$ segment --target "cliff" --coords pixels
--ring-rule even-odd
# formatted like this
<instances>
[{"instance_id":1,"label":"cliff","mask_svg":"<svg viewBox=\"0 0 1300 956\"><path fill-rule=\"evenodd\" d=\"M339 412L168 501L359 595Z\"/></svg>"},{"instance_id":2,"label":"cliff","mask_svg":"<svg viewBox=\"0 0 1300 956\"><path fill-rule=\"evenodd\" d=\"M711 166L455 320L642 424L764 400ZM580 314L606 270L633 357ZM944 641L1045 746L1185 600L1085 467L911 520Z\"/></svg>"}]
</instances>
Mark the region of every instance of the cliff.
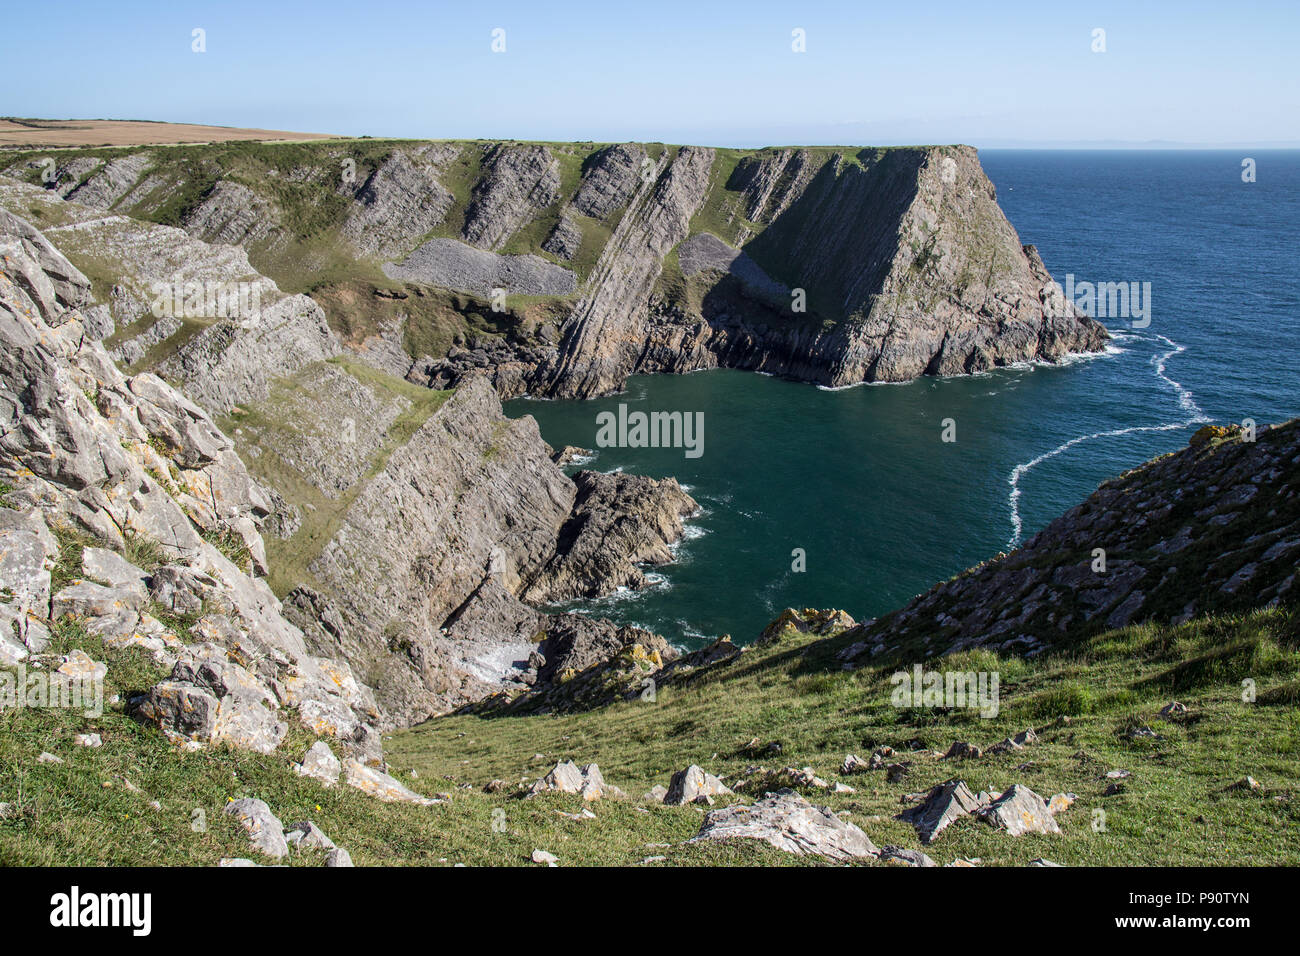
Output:
<instances>
[{"instance_id":1,"label":"cliff","mask_svg":"<svg viewBox=\"0 0 1300 956\"><path fill-rule=\"evenodd\" d=\"M274 751L290 731L290 720L365 764L381 760L375 702L344 661L312 655L302 632L282 616L280 603L259 575L267 561L258 526L271 505L208 414L153 374L122 375L100 343L86 336L82 309L90 306L90 282L31 225L0 211L0 395L5 413L0 425L0 538L0 572L6 596L0 608L0 663L52 669L71 677L93 676L103 666L68 642L98 642L99 653L140 654L168 676L147 689L135 687L126 707L179 742L203 746L223 743L260 752Z\"/></svg>"},{"instance_id":2,"label":"cliff","mask_svg":"<svg viewBox=\"0 0 1300 956\"><path fill-rule=\"evenodd\" d=\"M471 372L488 372L500 395L590 396L616 391L629 374L726 366L759 370L829 385L970 373L1019 361L1048 361L1104 347L1105 329L1067 305L1033 247L1024 247L997 205L994 190L969 147L720 149L652 144L398 142L230 145L159 150L67 152L46 183L38 154L18 156L2 172L72 206L175 226L207 242L234 244L280 288L310 296L344 344L362 360L420 384L444 388ZM80 215L54 208L51 220Z\"/></svg>"},{"instance_id":3,"label":"cliff","mask_svg":"<svg viewBox=\"0 0 1300 956\"><path fill-rule=\"evenodd\" d=\"M0 212L0 695L25 680L23 706L1 696L0 853L8 862L102 864L402 863L779 864L790 859L871 865L1280 864L1296 857L1293 763L1286 749L1298 695L1294 561L1300 544L1300 421L1258 432L1206 427L1187 448L1112 480L1021 548L939 586L898 613L859 625L839 611L787 610L745 651L727 640L678 658L652 633L530 608L517 594L565 595L635 574L635 562L659 560L691 501L673 482L586 473L565 479L528 420L507 421L483 378L468 378L451 396L415 387L337 354L257 378L248 402L216 417L152 372L121 372L94 332L104 326L91 281L30 223ZM992 708L894 704L891 689L900 664L1004 677ZM318 529L319 550L297 549L323 591L299 585L282 604L262 577L278 558L258 529ZM31 703L29 687L52 676L101 686L103 711ZM380 730L447 705L470 691L488 697L381 742ZM357 440L345 442L340 414L356 414ZM275 814L307 812L312 818L286 827ZM319 526L309 503L335 501ZM258 466L285 492L263 488Z\"/></svg>"},{"instance_id":4,"label":"cliff","mask_svg":"<svg viewBox=\"0 0 1300 956\"><path fill-rule=\"evenodd\" d=\"M854 628L840 658L848 663L864 663L877 656L949 654L980 646L1011 653L1037 654L1108 630L1149 621L1176 625L1207 614L1226 615L1296 600L1296 563L1300 553L1300 419L1248 435L1239 427L1203 427L1185 448L1109 480L1085 501L1056 519L1016 551L991 560L931 589L899 610Z\"/></svg>"},{"instance_id":5,"label":"cliff","mask_svg":"<svg viewBox=\"0 0 1300 956\"><path fill-rule=\"evenodd\" d=\"M666 546L682 534L681 518L696 506L675 484L628 476L617 482L585 480L582 489L556 465L532 418L506 419L492 387L482 377L467 377L456 391L427 390L367 365L343 348L317 305L305 295L288 295L251 267L242 249L198 241L180 230L66 204L57 208L69 217L43 232L10 215L0 233L28 236L50 252L46 268L71 270L78 278L78 332L111 369L113 357L138 378L186 393L186 405L204 417L258 505L239 517L263 592L286 598L285 613L307 637L302 650L348 661L378 701L373 720L385 726L411 723L512 686L534 686L539 666L530 662L548 632L571 633L579 643L622 641L668 650L660 637L579 616L541 614L525 603L608 594L620 587L646 585L639 564L672 560ZM151 306L159 283L166 289L239 284L257 289L261 308L255 315L156 317ZM109 276L97 303L93 283L53 248L47 233L95 275ZM8 195L41 212L50 199L30 187L10 185ZM585 534L577 530L618 524L623 536ZM173 531L157 521L141 532L150 540ZM85 519L109 530L108 516L90 512Z\"/></svg>"}]
</instances>

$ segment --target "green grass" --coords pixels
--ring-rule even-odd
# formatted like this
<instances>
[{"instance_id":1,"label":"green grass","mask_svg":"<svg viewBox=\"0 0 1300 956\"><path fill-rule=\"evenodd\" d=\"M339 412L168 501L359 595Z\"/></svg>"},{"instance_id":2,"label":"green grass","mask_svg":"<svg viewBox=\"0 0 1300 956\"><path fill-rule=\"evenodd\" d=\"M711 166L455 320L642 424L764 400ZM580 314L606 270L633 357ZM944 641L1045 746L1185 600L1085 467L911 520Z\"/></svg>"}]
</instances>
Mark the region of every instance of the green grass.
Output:
<instances>
[{"instance_id":1,"label":"green grass","mask_svg":"<svg viewBox=\"0 0 1300 956\"><path fill-rule=\"evenodd\" d=\"M856 794L809 794L862 826L877 845L920 846L912 827L894 819L902 796L958 775L977 791L1024 783L1046 797L1065 790L1079 795L1075 806L1058 817L1061 835L1011 838L973 820L959 821L926 851L940 863L975 856L985 865L1023 864L1040 855L1067 865L1285 864L1300 854L1295 768L1300 757L1300 718L1292 704L1300 666L1294 609L1267 609L1240 616L1198 619L1178 627L1146 626L1108 632L1057 655L1025 661L978 651L933 666L999 670L1002 680L1001 714L987 721L972 713L890 707L888 671L837 671L815 639L791 635L681 686L660 687L656 701L628 703L570 716L442 717L386 740L391 771L418 792L451 794L448 804L425 808L384 805L346 788L324 789L287 768L312 742L299 728L271 757L216 750L182 755L113 709L96 721L68 712L23 710L0 713L0 800L19 803L19 816L0 821L0 863L211 864L221 857L251 855L243 833L218 811L230 797L259 796L287 823L310 817L361 864L525 865L534 847L554 852L564 864L635 864L656 855L673 864L814 864L753 843L682 845L699 830L703 808L637 807L642 791L692 762L731 779L749 764L810 766L832 781L844 754L890 744L911 767L910 777L891 785L880 771L846 778ZM531 782L562 758L599 762L607 781L625 789L632 799L591 803L596 819L573 821L559 814L580 809L578 797L558 795L521 800L516 792L484 794L488 781ZM1191 713L1166 720L1157 711L1171 699L1166 676L1188 650L1211 653L1225 638L1254 646L1245 670L1264 662L1256 704L1241 701L1241 672L1230 668L1177 695ZM1034 725L1041 741L1020 752L954 764L905 746L913 739L936 751L961 738L985 746ZM118 691L150 681L149 661L110 658L110 680ZM755 758L745 749L751 738L782 743L781 756ZM1109 769L1131 770L1122 794L1102 796ZM101 732L105 747L92 751L70 746L73 733ZM1135 723L1154 728L1160 739L1128 739L1120 734ZM1256 793L1224 789L1248 773L1264 784ZM42 749L64 757L62 766L34 762ZM193 810L206 813L207 833L190 830ZM87 640L74 630L60 636L61 649ZM123 775L144 792L130 793L114 781ZM1094 810L1104 810L1104 830L1094 829Z\"/></svg>"}]
</instances>

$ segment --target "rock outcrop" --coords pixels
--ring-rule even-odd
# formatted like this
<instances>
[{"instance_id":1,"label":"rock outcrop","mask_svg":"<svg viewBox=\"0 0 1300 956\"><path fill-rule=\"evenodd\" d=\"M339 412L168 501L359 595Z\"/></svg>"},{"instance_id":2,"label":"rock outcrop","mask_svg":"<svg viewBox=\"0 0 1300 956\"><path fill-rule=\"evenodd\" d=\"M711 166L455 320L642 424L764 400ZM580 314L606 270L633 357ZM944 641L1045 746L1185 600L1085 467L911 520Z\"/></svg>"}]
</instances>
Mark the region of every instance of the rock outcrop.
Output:
<instances>
[{"instance_id":1,"label":"rock outcrop","mask_svg":"<svg viewBox=\"0 0 1300 956\"><path fill-rule=\"evenodd\" d=\"M637 591L648 584L641 565L666 565L674 559L669 546L683 535L682 518L693 514L698 507L673 478L656 479L630 474L581 471L573 477L577 492L569 517L559 531L556 551L525 591L525 599L538 603L556 603L572 599L598 597L622 586Z\"/></svg>"},{"instance_id":2,"label":"rock outcrop","mask_svg":"<svg viewBox=\"0 0 1300 956\"><path fill-rule=\"evenodd\" d=\"M171 669L170 677L127 703L132 713L182 744L201 746L219 743L269 753L277 748L289 729L281 714L292 708L300 725L366 760L379 760L376 705L345 664L309 654L302 632L280 615L280 603L256 572L266 556L257 526L270 504L225 437L204 411L153 374L122 375L100 343L83 335L80 309L89 302L90 284L59 252L33 234L29 224L7 217L0 221L0 409L0 478L6 486L0 532L7 546L0 570L12 598L0 605L6 632L1 648L6 661L41 661L55 625L74 618L109 648L142 647ZM51 568L66 558L59 536L91 542L80 551L82 577L51 593ZM104 666L74 653L58 664L70 676L102 680ZM161 613L186 616L191 622L180 635L157 619ZM143 568L122 556L126 549L151 556Z\"/></svg>"},{"instance_id":3,"label":"rock outcrop","mask_svg":"<svg viewBox=\"0 0 1300 956\"><path fill-rule=\"evenodd\" d=\"M187 213L183 226L189 234L210 243L230 244L244 246L264 240L279 226L277 207L263 199L246 186L233 181L223 180L215 184L199 204Z\"/></svg>"},{"instance_id":4,"label":"rock outcrop","mask_svg":"<svg viewBox=\"0 0 1300 956\"><path fill-rule=\"evenodd\" d=\"M815 806L791 790L780 790L750 805L734 805L709 812L698 835L691 841L750 839L763 841L783 851L798 855L816 855L838 863L878 858L880 851L860 828L841 819L827 808Z\"/></svg>"},{"instance_id":5,"label":"rock outcrop","mask_svg":"<svg viewBox=\"0 0 1300 956\"><path fill-rule=\"evenodd\" d=\"M1105 482L1091 497L1055 520L1016 551L998 557L937 586L899 610L847 631L840 659L851 664L903 649L937 655L985 645L1001 651L1034 654L1056 644L1113 628L1152 620L1175 624L1201 614L1242 610L1294 598L1300 545L1300 419L1250 434L1239 426L1202 428L1187 447Z\"/></svg>"},{"instance_id":6,"label":"rock outcrop","mask_svg":"<svg viewBox=\"0 0 1300 956\"><path fill-rule=\"evenodd\" d=\"M443 170L460 152L452 145L438 143L410 149L397 149L367 177L355 194L355 202L342 229L342 234L361 254L387 257L401 255L411 250L416 237L422 236L442 223L454 201L453 194L438 180Z\"/></svg>"},{"instance_id":7,"label":"rock outcrop","mask_svg":"<svg viewBox=\"0 0 1300 956\"><path fill-rule=\"evenodd\" d=\"M480 249L499 250L518 229L559 198L560 179L558 165L545 145L498 145L490 146L483 162L483 174L475 188L465 215L462 239Z\"/></svg>"},{"instance_id":8,"label":"rock outcrop","mask_svg":"<svg viewBox=\"0 0 1300 956\"><path fill-rule=\"evenodd\" d=\"M585 634L579 644L606 647L612 655L628 644L662 645L650 634L568 615L541 615L519 600L529 591L534 602L645 585L639 564L671 560L668 545L682 534L680 517L695 507L672 481L585 476L581 489L553 463L532 419L507 420L488 382L470 378L449 398L350 364L316 304L304 296L286 296L250 267L243 248L203 243L178 230L84 210L71 223L48 231L89 261L119 261L114 324L143 325L146 331L119 344L117 353L133 342L140 374L131 379L132 395L162 406L166 414L147 413L150 426L186 467L198 467L207 456L239 452L266 485L248 480L258 511L237 523L259 574L271 570L315 653L350 661L377 691L388 722L410 722L502 690L536 686L538 670L527 665L542 634ZM251 283L264 297L256 320L153 317L146 304L160 281L166 289L229 282ZM13 271L38 300L52 307L73 294L90 310L85 281L37 229L9 216L13 241L41 251L46 269ZM206 588L157 584L157 599L199 602ZM155 369L195 399L193 404L143 368ZM255 526L273 527L272 562ZM109 597L67 594L64 600L103 604ZM208 415L220 415L236 441L218 432Z\"/></svg>"},{"instance_id":9,"label":"rock outcrop","mask_svg":"<svg viewBox=\"0 0 1300 956\"><path fill-rule=\"evenodd\" d=\"M618 389L637 365L645 344L642 333L648 316L650 294L661 272L664 257L688 235L690 220L706 198L714 152L707 148L683 147L652 186L642 182L605 248L587 284L588 291L565 322L564 335L552 365L535 372L535 389L554 396L585 397Z\"/></svg>"}]
</instances>

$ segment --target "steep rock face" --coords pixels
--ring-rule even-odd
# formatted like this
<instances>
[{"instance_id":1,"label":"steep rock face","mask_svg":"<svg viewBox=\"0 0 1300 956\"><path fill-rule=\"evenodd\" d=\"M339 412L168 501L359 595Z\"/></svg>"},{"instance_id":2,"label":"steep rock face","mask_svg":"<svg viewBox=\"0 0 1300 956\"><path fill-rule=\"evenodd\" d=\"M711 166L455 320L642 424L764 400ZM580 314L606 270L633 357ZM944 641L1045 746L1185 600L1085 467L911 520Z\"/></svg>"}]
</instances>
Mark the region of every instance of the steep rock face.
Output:
<instances>
[{"instance_id":1,"label":"steep rock face","mask_svg":"<svg viewBox=\"0 0 1300 956\"><path fill-rule=\"evenodd\" d=\"M518 599L558 553L560 528L571 522L577 488L553 462L532 418L509 421L486 380L470 379L451 397L379 373L340 353L338 344L309 298L285 295L249 268L243 249L203 243L182 232L69 206L74 221L47 230L94 264L115 262L121 281L113 287L113 311L143 331L119 343L190 393L197 404L145 371L129 379L130 400L149 433L137 440L164 444L183 475L214 457L227 463L194 489L179 512L144 479L131 495L139 515L119 519L96 490L64 502L79 524L120 543L123 527L168 544L178 556L207 555L209 563L226 560L189 526L185 509L227 514L226 498L234 498L232 525L204 525L204 531L237 534L256 568L290 595L291 632L278 645L349 661L379 690L386 724L414 721L516 683L536 683L534 635L558 627L577 634L622 632L606 622L542 614ZM666 545L680 535L681 492L673 482L650 482L636 494L620 494L584 509L608 524L629 519L597 547L566 545L556 580L581 581L593 594L644 581L634 564L670 558ZM88 282L36 228L3 212L11 282L46 310L91 309ZM118 439L70 419L37 429L60 448L42 465L60 485L89 490L117 477L124 465ZM167 286L230 281L256 283L266 297L255 321L137 316L158 280ZM28 389L46 406L81 400L47 393L59 376L56 368L43 367L27 374ZM244 593L247 613L278 606L264 581ZM250 478L229 440L208 418L218 414L267 490ZM270 556L256 528L265 520L275 533ZM174 695L151 703L155 715L174 712ZM184 576L186 593L217 586ZM14 185L23 202L44 190ZM169 602L178 592L179 578L166 587ZM76 339L85 338L78 312Z\"/></svg>"},{"instance_id":2,"label":"steep rock face","mask_svg":"<svg viewBox=\"0 0 1300 956\"><path fill-rule=\"evenodd\" d=\"M324 582L366 594L368 607L359 609L381 633L391 622L436 629L486 574L494 548L501 548L506 580L530 577L547 557L556 532L572 506L574 487L546 456L534 419L511 420L501 418L499 402L487 383L473 379L458 390L388 462L383 472L370 481L344 517L344 522L311 569ZM422 593L419 608L406 605L406 597Z\"/></svg>"},{"instance_id":3,"label":"steep rock face","mask_svg":"<svg viewBox=\"0 0 1300 956\"><path fill-rule=\"evenodd\" d=\"M239 245L209 244L182 230L100 213L70 203L59 206L73 221L45 229L43 234L65 251L115 275L110 322L122 330L138 330L135 335L123 335L114 347L114 357L131 366L145 365L178 383L187 395L214 415L265 396L272 380L342 351L320 307L306 295L287 295L250 265L246 250ZM42 198L44 191L28 186L6 184L0 195L15 203Z\"/></svg>"},{"instance_id":4,"label":"steep rock face","mask_svg":"<svg viewBox=\"0 0 1300 956\"><path fill-rule=\"evenodd\" d=\"M650 293L662 269L663 258L687 236L690 220L706 195L714 152L709 149L684 146L653 184L641 186L605 248L589 280L588 291L567 321L555 361L537 372L535 379L539 390L558 397L585 397L618 389L635 367L641 351Z\"/></svg>"},{"instance_id":5,"label":"steep rock face","mask_svg":"<svg viewBox=\"0 0 1300 956\"><path fill-rule=\"evenodd\" d=\"M854 628L842 659L853 662L902 648L940 653L978 646L1033 653L1060 641L1143 621L1177 622L1205 613L1228 612L1296 598L1296 568L1300 553L1300 419L1261 431L1253 442L1240 429L1208 426L1196 434L1188 447L1104 483L1092 496L1051 523L1023 546L933 588L898 611Z\"/></svg>"},{"instance_id":6,"label":"steep rock face","mask_svg":"<svg viewBox=\"0 0 1300 956\"><path fill-rule=\"evenodd\" d=\"M191 235L210 243L244 245L264 240L278 225L278 212L275 206L264 200L247 187L236 182L223 180L215 184L202 201L185 216L184 228Z\"/></svg>"},{"instance_id":7,"label":"steep rock face","mask_svg":"<svg viewBox=\"0 0 1300 956\"><path fill-rule=\"evenodd\" d=\"M106 210L111 208L130 192L142 175L152 165L148 153L137 153L114 159L106 163L90 176L66 193L66 198L89 207Z\"/></svg>"},{"instance_id":8,"label":"steep rock face","mask_svg":"<svg viewBox=\"0 0 1300 956\"><path fill-rule=\"evenodd\" d=\"M637 144L618 144L604 149L592 156L587 164L577 193L572 202L572 207L580 214L598 219L605 219L629 201L638 188L642 168L647 156L644 148Z\"/></svg>"},{"instance_id":9,"label":"steep rock face","mask_svg":"<svg viewBox=\"0 0 1300 956\"><path fill-rule=\"evenodd\" d=\"M581 247L583 239L583 235L580 226L566 213L557 223L543 245L543 249L562 259L569 261L574 259Z\"/></svg>"},{"instance_id":10,"label":"steep rock face","mask_svg":"<svg viewBox=\"0 0 1300 956\"><path fill-rule=\"evenodd\" d=\"M668 545L682 536L682 517L695 513L698 504L671 478L659 480L637 475L583 471L573 477L578 492L570 516L560 530L556 551L525 592L526 599L540 604L605 595L618 586L638 590L648 583L638 564L663 565L674 560Z\"/></svg>"},{"instance_id":11,"label":"steep rock face","mask_svg":"<svg viewBox=\"0 0 1300 956\"><path fill-rule=\"evenodd\" d=\"M356 193L356 206L350 211L341 233L363 254L387 257L402 255L411 250L413 240L441 224L454 201L453 194L438 180L443 168L455 158L459 151L449 144L432 144L410 150L398 149L366 179Z\"/></svg>"},{"instance_id":12,"label":"steep rock face","mask_svg":"<svg viewBox=\"0 0 1300 956\"><path fill-rule=\"evenodd\" d=\"M239 405L265 397L274 379L289 374L310 363L336 355L342 350L319 306L306 296L289 296L263 309L252 323L223 321L210 325L180 345L174 353L156 366L161 373L182 384L185 391L212 413L227 411Z\"/></svg>"},{"instance_id":13,"label":"steep rock face","mask_svg":"<svg viewBox=\"0 0 1300 956\"><path fill-rule=\"evenodd\" d=\"M738 164L730 183L743 192L745 199L745 218L757 223L772 223L807 187L810 179L817 171L820 165L806 149L782 149L770 158L747 158Z\"/></svg>"},{"instance_id":14,"label":"steep rock face","mask_svg":"<svg viewBox=\"0 0 1300 956\"><path fill-rule=\"evenodd\" d=\"M738 166L728 183L764 231L747 242L751 227L737 226L734 246L722 237L696 235L678 251L684 273L702 295L698 311L661 297L648 308L615 309L600 298L605 283L570 316L555 367L538 373L539 390L549 394L587 396L618 389L628 374L726 366L756 369L836 386L865 381L903 381L925 374L965 374L1024 360L1057 361L1069 353L1100 350L1108 336L1103 327L1068 305L1032 247L1023 247L996 204L993 188L969 147L889 150L851 165L838 156L817 166L806 153L785 151ZM640 304L654 282L609 281L623 300ZM635 276L657 271L654 251L641 247L631 257L645 262L641 272L624 260L617 271ZM796 289L807 311L793 311Z\"/></svg>"},{"instance_id":15,"label":"steep rock face","mask_svg":"<svg viewBox=\"0 0 1300 956\"><path fill-rule=\"evenodd\" d=\"M538 145L518 146L493 146L483 165L483 177L475 187L471 201L466 211L462 235L465 241L477 247L494 251L500 249L513 234L541 210L555 203L559 197L560 179L558 165L546 147Z\"/></svg>"},{"instance_id":16,"label":"steep rock face","mask_svg":"<svg viewBox=\"0 0 1300 956\"><path fill-rule=\"evenodd\" d=\"M550 301L519 306L545 313L545 322L523 322L500 346L486 350L487 370L506 398L527 392L566 397L608 394L633 373L676 372L719 366L753 369L833 386L977 372L1018 361L1058 361L1070 353L1101 350L1108 333L1065 301L1033 247L1020 246L971 147L789 148L722 154L692 147L427 143L356 150L374 170L356 190L324 172L346 161L337 146L319 145L316 165L290 170L265 159L265 179L281 189L260 191L248 169L224 179L193 209L180 168L155 154L135 153L113 159L68 155L41 192L149 217L181 201L189 230L208 239L249 244L285 284L311 286L323 257L318 234L295 237L280 209L282 188L322 217L359 258L380 258L390 280L455 292L447 308L421 320L438 326L436 354L424 355L428 334L398 335L410 371L417 362L429 366L428 380L454 385L463 374L486 369L473 355L447 353L483 331L464 295L546 296ZM356 279L317 292L331 309L374 279L361 267ZM30 155L6 167L6 175L34 183L51 171ZM147 329L121 354L143 357L173 330ZM195 149L194 161L205 176L224 175L229 158ZM563 185L576 175L578 186L567 196ZM108 327L103 316L90 323L95 332ZM339 212L338 195L354 200Z\"/></svg>"},{"instance_id":17,"label":"steep rock face","mask_svg":"<svg viewBox=\"0 0 1300 956\"><path fill-rule=\"evenodd\" d=\"M309 655L302 633L280 615L280 604L254 570L266 560L257 525L269 506L265 497L208 414L155 376L120 374L101 344L83 335L80 309L89 303L90 283L48 243L34 239L31 226L6 215L0 219L0 473L5 487L0 534L5 540L0 584L18 598L0 603L0 654L8 664L29 659L43 668L51 665L42 657L57 622L74 616L109 649L142 648L172 669L171 676L130 703L134 712L178 742L218 743L272 752L288 732L278 709L293 706L307 730L331 737L365 759L379 760L375 705L345 665ZM86 577L51 593L49 567L66 560L62 538L97 541L102 547L84 546L79 569ZM154 616L160 608L197 617L184 640ZM247 564L241 567L212 541L239 541ZM129 544L134 554L156 554L148 568L137 567L121 556Z\"/></svg>"},{"instance_id":18,"label":"steep rock face","mask_svg":"<svg viewBox=\"0 0 1300 956\"><path fill-rule=\"evenodd\" d=\"M484 378L469 378L358 490L308 570L314 581L309 593L294 593L289 603L308 609L305 620L336 618L335 634L314 630L318 650L344 656L362 671L392 722L410 723L481 697L527 677L537 637L558 627L574 632L624 633L607 622L539 612L521 602L558 599L582 581L587 593L605 594L622 585L645 583L635 563L671 559L666 544L681 535L680 514L695 507L671 480L639 488L640 494L585 495L582 512L573 513L580 489L554 464L532 418L504 419L496 393ZM562 528L587 525L593 512L604 522L604 534L562 536Z\"/></svg>"}]
</instances>

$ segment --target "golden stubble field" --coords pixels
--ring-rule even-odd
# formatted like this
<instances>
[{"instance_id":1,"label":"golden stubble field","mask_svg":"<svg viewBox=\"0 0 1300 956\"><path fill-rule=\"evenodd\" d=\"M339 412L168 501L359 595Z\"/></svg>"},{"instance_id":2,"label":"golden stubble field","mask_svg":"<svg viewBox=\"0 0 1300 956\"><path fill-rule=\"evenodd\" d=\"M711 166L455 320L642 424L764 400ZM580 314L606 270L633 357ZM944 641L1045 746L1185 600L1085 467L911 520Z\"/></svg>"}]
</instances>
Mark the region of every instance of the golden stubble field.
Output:
<instances>
[{"instance_id":1,"label":"golden stubble field","mask_svg":"<svg viewBox=\"0 0 1300 956\"><path fill-rule=\"evenodd\" d=\"M269 141L299 141L336 138L328 134L140 121L98 120L53 120L0 118L0 148L60 148L183 144L258 140Z\"/></svg>"}]
</instances>

